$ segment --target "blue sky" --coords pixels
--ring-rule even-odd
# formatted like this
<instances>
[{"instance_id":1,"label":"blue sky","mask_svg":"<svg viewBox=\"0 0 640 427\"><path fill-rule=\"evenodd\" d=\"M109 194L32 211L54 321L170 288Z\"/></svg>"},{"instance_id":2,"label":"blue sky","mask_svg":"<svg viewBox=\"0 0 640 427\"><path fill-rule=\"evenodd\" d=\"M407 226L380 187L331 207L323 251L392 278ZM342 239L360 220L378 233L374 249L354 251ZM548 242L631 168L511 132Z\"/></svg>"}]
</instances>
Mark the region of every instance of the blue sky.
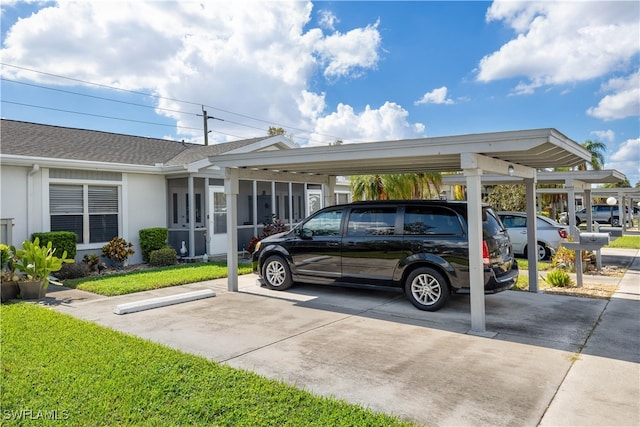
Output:
<instances>
[{"instance_id":1,"label":"blue sky","mask_svg":"<svg viewBox=\"0 0 640 427\"><path fill-rule=\"evenodd\" d=\"M283 127L300 146L326 144L339 139L349 143L497 131L554 127L579 143L591 138L606 143L605 168L622 170L633 185L640 180L640 4L634 1L434 2L308 2L280 0L267 2L159 1L2 2L1 116L5 118L127 134L203 142L201 109L222 120L209 120L211 143L264 135L269 126Z\"/></svg>"}]
</instances>

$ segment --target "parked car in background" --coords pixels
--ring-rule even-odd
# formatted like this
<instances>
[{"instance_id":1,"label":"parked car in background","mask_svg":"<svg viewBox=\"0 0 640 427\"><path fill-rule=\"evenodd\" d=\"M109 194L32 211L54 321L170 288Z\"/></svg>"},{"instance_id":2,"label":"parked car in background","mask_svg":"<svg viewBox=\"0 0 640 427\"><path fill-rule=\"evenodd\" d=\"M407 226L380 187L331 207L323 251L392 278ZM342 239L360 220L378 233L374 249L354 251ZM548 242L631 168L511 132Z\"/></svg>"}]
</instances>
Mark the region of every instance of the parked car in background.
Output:
<instances>
[{"instance_id":1,"label":"parked car in background","mask_svg":"<svg viewBox=\"0 0 640 427\"><path fill-rule=\"evenodd\" d=\"M592 220L599 223L607 223L613 226L620 226L620 220L619 209L618 205L612 206L605 204L595 204L591 206ZM587 221L587 214L586 207L576 212L576 225Z\"/></svg>"},{"instance_id":2,"label":"parked car in background","mask_svg":"<svg viewBox=\"0 0 640 427\"><path fill-rule=\"evenodd\" d=\"M466 202L436 201L370 201L327 207L313 214L290 231L267 237L257 243L252 256L254 272L260 276L261 283L272 290L286 290L296 282L336 285L375 285L402 288L410 302L420 310L436 311L446 303L451 293L470 286L467 211ZM507 232L489 205L482 205L484 292L494 293L511 288L517 280L518 268Z\"/></svg>"},{"instance_id":3,"label":"parked car in background","mask_svg":"<svg viewBox=\"0 0 640 427\"><path fill-rule=\"evenodd\" d=\"M599 223L607 223L613 226L620 226L619 210L617 205L612 208L610 205L598 204L592 206L592 221ZM587 221L587 215L586 208L577 211L575 221L577 226ZM559 216L558 222L562 224L569 224L568 212L561 212ZM633 214L637 216L640 212L640 208L634 206Z\"/></svg>"},{"instance_id":4,"label":"parked car in background","mask_svg":"<svg viewBox=\"0 0 640 427\"><path fill-rule=\"evenodd\" d=\"M537 237L537 244L535 249L539 260L549 259L554 255L561 243L567 239L568 235L568 227L550 219L542 215L537 215L536 223ZM514 253L518 255L527 256L528 250L527 215L525 212L514 212L502 211L497 213L508 233L513 247Z\"/></svg>"}]
</instances>

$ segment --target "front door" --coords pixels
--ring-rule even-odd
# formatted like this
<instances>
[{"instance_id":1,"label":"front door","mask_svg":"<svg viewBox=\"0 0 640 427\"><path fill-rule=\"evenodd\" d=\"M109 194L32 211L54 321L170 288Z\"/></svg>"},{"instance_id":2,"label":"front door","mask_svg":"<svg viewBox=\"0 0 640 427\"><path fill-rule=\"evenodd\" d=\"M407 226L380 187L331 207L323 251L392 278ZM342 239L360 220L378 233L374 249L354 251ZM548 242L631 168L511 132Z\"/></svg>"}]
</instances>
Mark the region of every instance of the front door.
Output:
<instances>
[{"instance_id":1,"label":"front door","mask_svg":"<svg viewBox=\"0 0 640 427\"><path fill-rule=\"evenodd\" d=\"M211 186L209 189L209 199L210 207L209 211L208 228L209 237L208 254L221 254L226 253L227 225L227 216L226 197L223 186Z\"/></svg>"}]
</instances>

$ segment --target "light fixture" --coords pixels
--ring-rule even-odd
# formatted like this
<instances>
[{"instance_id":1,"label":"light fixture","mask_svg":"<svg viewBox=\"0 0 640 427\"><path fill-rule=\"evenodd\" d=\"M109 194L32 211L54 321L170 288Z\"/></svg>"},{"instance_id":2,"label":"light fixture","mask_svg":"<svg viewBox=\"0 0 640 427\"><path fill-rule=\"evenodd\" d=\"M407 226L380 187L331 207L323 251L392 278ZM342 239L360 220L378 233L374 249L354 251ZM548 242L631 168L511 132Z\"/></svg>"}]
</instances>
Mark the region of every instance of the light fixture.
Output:
<instances>
[{"instance_id":1,"label":"light fixture","mask_svg":"<svg viewBox=\"0 0 640 427\"><path fill-rule=\"evenodd\" d=\"M513 176L515 172L515 169L513 165L509 165L508 168L508 174L509 176Z\"/></svg>"},{"instance_id":2,"label":"light fixture","mask_svg":"<svg viewBox=\"0 0 640 427\"><path fill-rule=\"evenodd\" d=\"M606 203L611 206L615 205L617 202L616 198L612 196L608 198L607 197Z\"/></svg>"}]
</instances>

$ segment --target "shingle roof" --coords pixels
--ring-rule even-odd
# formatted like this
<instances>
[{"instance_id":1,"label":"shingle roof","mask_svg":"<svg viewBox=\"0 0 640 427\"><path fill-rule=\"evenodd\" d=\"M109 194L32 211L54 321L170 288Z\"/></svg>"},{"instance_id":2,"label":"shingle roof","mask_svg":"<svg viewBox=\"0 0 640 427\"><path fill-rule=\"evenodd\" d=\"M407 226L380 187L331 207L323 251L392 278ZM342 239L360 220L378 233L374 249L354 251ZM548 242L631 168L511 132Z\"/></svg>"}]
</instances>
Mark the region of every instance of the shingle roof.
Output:
<instances>
[{"instance_id":1,"label":"shingle roof","mask_svg":"<svg viewBox=\"0 0 640 427\"><path fill-rule=\"evenodd\" d=\"M256 138L206 146L202 145L175 141L72 128L3 119L0 122L0 153L33 157L78 160L151 166L161 163L167 166L186 164L252 144L269 137Z\"/></svg>"}]
</instances>

